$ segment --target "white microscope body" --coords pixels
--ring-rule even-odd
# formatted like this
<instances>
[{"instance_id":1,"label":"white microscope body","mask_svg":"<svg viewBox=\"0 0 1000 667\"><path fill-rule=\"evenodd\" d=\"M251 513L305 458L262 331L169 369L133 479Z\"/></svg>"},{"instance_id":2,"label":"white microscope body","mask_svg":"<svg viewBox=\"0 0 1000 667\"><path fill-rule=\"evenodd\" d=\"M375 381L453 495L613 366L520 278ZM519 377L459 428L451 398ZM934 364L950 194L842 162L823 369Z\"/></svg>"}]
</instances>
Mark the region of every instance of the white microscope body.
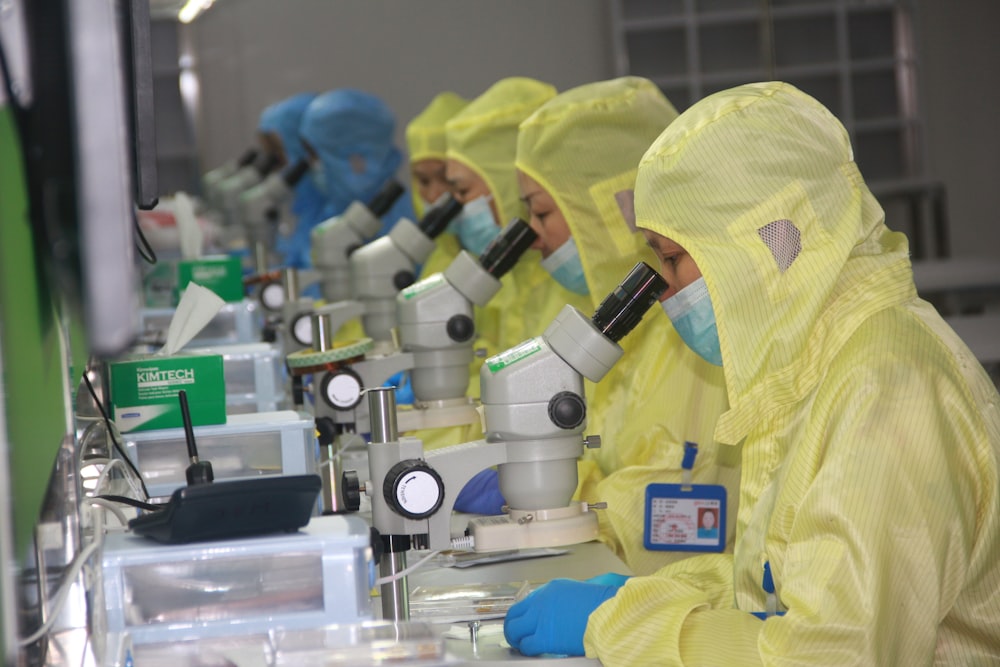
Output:
<instances>
[{"instance_id":1,"label":"white microscope body","mask_svg":"<svg viewBox=\"0 0 1000 667\"><path fill-rule=\"evenodd\" d=\"M473 402L468 398L469 368L475 357L474 343L476 336L473 307L485 305L501 289L500 279L532 244L536 236L525 221L514 219L478 259L462 251L443 273L433 275L394 294L395 315L392 319L398 328L400 348L396 349L389 341L375 341L363 360L349 362L318 377L314 383L316 416L332 419L343 433L366 433L370 431L369 406L362 398L362 389L382 386L393 374L409 369L415 398L414 410L400 411L398 417L401 430L407 431L472 423L479 420ZM326 345L341 321L336 319L341 303L316 310L317 331L324 330L327 339L318 345ZM313 353L305 351L288 360L293 372L301 360L316 360Z\"/></svg>"},{"instance_id":2,"label":"white microscope body","mask_svg":"<svg viewBox=\"0 0 1000 667\"><path fill-rule=\"evenodd\" d=\"M586 411L583 377L597 383L624 353L616 342L630 332L667 286L654 270L641 262L602 303L591 319L567 305L543 334L486 360L480 372L486 439L424 453L419 439L398 436L391 390L370 390L372 434L369 450L369 478L363 490L371 498L373 525L381 534L386 553L382 562L383 574L394 574L405 568L405 553L414 543L437 550L465 546L481 551L564 545L596 539L599 530L593 508L571 500L577 484L577 461L586 446L600 446L599 437L585 437ZM505 515L472 519L466 531L469 539L456 543L451 536L451 515L458 493L476 473L495 464L498 468L499 484L509 509ZM405 618L405 584L383 586L383 613Z\"/></svg>"},{"instance_id":3,"label":"white microscope body","mask_svg":"<svg viewBox=\"0 0 1000 667\"><path fill-rule=\"evenodd\" d=\"M238 158L229 161L204 174L201 181L203 196L206 202L211 206L217 206L219 199L219 187L224 181L233 176L241 169L252 165L259 158L259 151L255 148L250 148Z\"/></svg>"},{"instance_id":4,"label":"white microscope body","mask_svg":"<svg viewBox=\"0 0 1000 667\"><path fill-rule=\"evenodd\" d=\"M224 224L230 229L240 229L241 213L239 198L243 192L259 183L278 166L279 158L269 154L241 168L234 174L224 180L215 187L215 198L209 202L213 207L221 213Z\"/></svg>"},{"instance_id":5,"label":"white microscope body","mask_svg":"<svg viewBox=\"0 0 1000 667\"><path fill-rule=\"evenodd\" d=\"M264 180L242 192L239 196L240 219L244 226L248 247L254 252L255 268L258 274L266 272L274 262L273 256L279 224L291 215L288 206L295 188L309 170L309 162L303 159L279 172L270 173Z\"/></svg>"}]
</instances>

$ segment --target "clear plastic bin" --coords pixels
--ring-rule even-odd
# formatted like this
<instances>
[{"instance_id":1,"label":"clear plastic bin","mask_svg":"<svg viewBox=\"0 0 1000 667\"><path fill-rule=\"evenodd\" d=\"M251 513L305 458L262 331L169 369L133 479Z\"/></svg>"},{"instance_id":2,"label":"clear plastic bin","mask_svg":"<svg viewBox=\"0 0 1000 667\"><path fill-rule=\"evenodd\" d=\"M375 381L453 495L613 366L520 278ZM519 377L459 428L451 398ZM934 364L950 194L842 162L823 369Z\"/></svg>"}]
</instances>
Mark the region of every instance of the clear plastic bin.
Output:
<instances>
[{"instance_id":1,"label":"clear plastic bin","mask_svg":"<svg viewBox=\"0 0 1000 667\"><path fill-rule=\"evenodd\" d=\"M359 516L317 516L298 533L169 546L131 533L110 533L103 548L102 588L105 602L107 632L127 635L133 645L168 641L266 632L274 628L305 629L337 624L356 624L374 618L369 592L374 576L369 526Z\"/></svg>"},{"instance_id":2,"label":"clear plastic bin","mask_svg":"<svg viewBox=\"0 0 1000 667\"><path fill-rule=\"evenodd\" d=\"M200 347L259 342L262 334L264 319L260 306L255 300L245 299L239 302L226 303L215 317L193 338L187 347ZM164 342L171 321L176 311L172 308L141 308L140 313L140 329L143 340Z\"/></svg>"},{"instance_id":3,"label":"clear plastic bin","mask_svg":"<svg viewBox=\"0 0 1000 667\"><path fill-rule=\"evenodd\" d=\"M315 424L312 418L294 411L280 411L247 414L227 415L227 424L193 427L199 458L211 462L215 479L244 479L272 475L316 474L317 470L318 446L315 436ZM175 490L186 485L186 470L190 463L183 427L123 434L125 451L141 473L151 497L167 497Z\"/></svg>"},{"instance_id":4,"label":"clear plastic bin","mask_svg":"<svg viewBox=\"0 0 1000 667\"><path fill-rule=\"evenodd\" d=\"M288 407L285 389L285 366L280 347L265 342L207 347L185 348L191 354L216 354L222 356L226 396L227 414L243 414L253 412L266 412L280 410Z\"/></svg>"}]
</instances>

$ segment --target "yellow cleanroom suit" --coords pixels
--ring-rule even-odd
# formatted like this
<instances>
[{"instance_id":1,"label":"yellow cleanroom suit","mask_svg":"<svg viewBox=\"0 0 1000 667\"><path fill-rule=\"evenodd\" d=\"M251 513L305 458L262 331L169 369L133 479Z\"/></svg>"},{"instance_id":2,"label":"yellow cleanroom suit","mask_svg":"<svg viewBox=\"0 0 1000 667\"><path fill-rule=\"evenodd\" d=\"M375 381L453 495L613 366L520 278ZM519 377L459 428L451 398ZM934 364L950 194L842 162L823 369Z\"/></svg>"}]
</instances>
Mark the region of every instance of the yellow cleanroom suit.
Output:
<instances>
[{"instance_id":1,"label":"yellow cleanroom suit","mask_svg":"<svg viewBox=\"0 0 1000 667\"><path fill-rule=\"evenodd\" d=\"M691 553L645 550L643 543L645 490L648 483L680 483L685 439L700 444L693 480L699 483L729 482L729 499L736 500L738 466L723 469L721 479L715 460L714 426L726 405L722 369L703 360L682 342L658 306L620 343L626 353L597 385L587 384L587 432L602 435L602 447L588 450L580 467L581 498L589 502L607 501L607 509L599 512L602 538L638 574L648 574ZM566 219L580 256L590 295L586 312L592 312L640 259L657 268L658 262L630 218L631 200L638 164L644 152L678 113L653 83L637 76L583 85L557 95L521 124L515 166L544 187Z\"/></svg>"},{"instance_id":2,"label":"yellow cleanroom suit","mask_svg":"<svg viewBox=\"0 0 1000 667\"><path fill-rule=\"evenodd\" d=\"M742 443L741 495L734 554L696 556L665 567L654 576L634 578L590 616L583 645L607 667L646 665L1000 665L1000 500L997 475L1000 452L1000 397L973 355L931 306L916 296L906 237L885 227L883 213L855 166L847 132L823 106L786 83L742 85L703 99L673 122L643 157L636 182L636 222L686 247L703 274L714 309L731 408L719 419L715 439L731 447ZM750 614L767 608L762 576L764 563L771 565L779 614L762 621Z\"/></svg>"},{"instance_id":3,"label":"yellow cleanroom suit","mask_svg":"<svg viewBox=\"0 0 1000 667\"><path fill-rule=\"evenodd\" d=\"M405 129L410 163L414 163L424 160L446 160L445 122L467 106L468 101L452 92L442 92L435 96L425 109L412 119ZM422 267L421 276L427 276L442 272L448 267L461 248L455 235L446 231L439 235L435 240L435 248ZM415 178L411 180L411 191L414 202L414 209L418 218L422 218L425 212L425 205L418 192L418 184Z\"/></svg>"},{"instance_id":4,"label":"yellow cleanroom suit","mask_svg":"<svg viewBox=\"0 0 1000 667\"><path fill-rule=\"evenodd\" d=\"M493 198L501 227L505 227L514 217L525 217L525 207L520 197L514 164L519 124L545 102L555 96L556 90L550 85L530 78L512 77L499 80L446 123L447 157L461 162L485 181ZM490 355L508 349L527 339L540 335L566 303L586 309L590 300L570 292L554 282L540 265L540 253L529 249L501 281L503 286L486 307L477 312L476 322Z\"/></svg>"},{"instance_id":5,"label":"yellow cleanroom suit","mask_svg":"<svg viewBox=\"0 0 1000 667\"><path fill-rule=\"evenodd\" d=\"M468 105L468 101L451 92L442 92L435 96L428 106L407 125L406 136L410 162L414 163L423 160L446 160L445 123ZM482 438L481 423L470 425L425 429L406 434L421 439L426 451ZM421 269L421 278L445 271L461 249L456 235L446 231L440 234L435 240L435 248ZM468 395L479 398L479 371L482 361L476 358L470 366L470 381ZM411 182L415 210L418 217L423 217L425 206L418 192L418 185L415 178Z\"/></svg>"}]
</instances>

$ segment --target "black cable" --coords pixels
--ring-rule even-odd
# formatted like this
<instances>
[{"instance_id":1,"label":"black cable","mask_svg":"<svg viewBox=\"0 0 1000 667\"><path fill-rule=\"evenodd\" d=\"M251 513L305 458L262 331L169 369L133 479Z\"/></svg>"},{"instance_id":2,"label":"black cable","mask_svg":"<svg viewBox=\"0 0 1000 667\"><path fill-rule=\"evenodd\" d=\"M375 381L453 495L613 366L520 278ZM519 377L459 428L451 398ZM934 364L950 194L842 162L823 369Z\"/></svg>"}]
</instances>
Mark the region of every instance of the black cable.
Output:
<instances>
[{"instance_id":1,"label":"black cable","mask_svg":"<svg viewBox=\"0 0 1000 667\"><path fill-rule=\"evenodd\" d=\"M114 435L114 430L107 412L99 399L86 371L84 371L83 378L91 395L100 411L106 426L110 438L114 447L119 455L136 476L138 480L146 500L150 499L150 495L141 474L129 457L128 457L123 448Z\"/></svg>"},{"instance_id":2,"label":"black cable","mask_svg":"<svg viewBox=\"0 0 1000 667\"><path fill-rule=\"evenodd\" d=\"M142 244L136 243L137 252L148 264L155 265L158 261L155 251L149 243L144 234L138 221L138 217L133 213L133 220L135 231Z\"/></svg>"},{"instance_id":3,"label":"black cable","mask_svg":"<svg viewBox=\"0 0 1000 667\"><path fill-rule=\"evenodd\" d=\"M125 496L113 495L100 495L94 497L130 506L149 511L163 511L165 506L145 502Z\"/></svg>"}]
</instances>

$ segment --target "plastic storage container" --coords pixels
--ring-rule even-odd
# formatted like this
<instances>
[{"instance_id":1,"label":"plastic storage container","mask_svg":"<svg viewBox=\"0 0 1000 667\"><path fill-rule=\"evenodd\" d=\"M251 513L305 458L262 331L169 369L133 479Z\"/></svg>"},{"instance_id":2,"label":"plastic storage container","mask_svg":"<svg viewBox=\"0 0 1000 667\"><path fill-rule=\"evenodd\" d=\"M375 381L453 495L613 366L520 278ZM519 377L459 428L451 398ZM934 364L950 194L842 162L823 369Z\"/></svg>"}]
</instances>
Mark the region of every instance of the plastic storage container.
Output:
<instances>
[{"instance_id":1,"label":"plastic storage container","mask_svg":"<svg viewBox=\"0 0 1000 667\"><path fill-rule=\"evenodd\" d=\"M316 517L298 533L179 545L164 545L131 533L109 533L103 548L102 588L108 633L136 645L190 639L264 633L273 628L306 629L336 624L354 624L374 618L369 592L375 577L368 525L360 517L339 515Z\"/></svg>"},{"instance_id":2,"label":"plastic storage container","mask_svg":"<svg viewBox=\"0 0 1000 667\"><path fill-rule=\"evenodd\" d=\"M294 411L278 411L227 416L227 424L193 427L199 458L211 462L215 479L244 479L270 475L316 474L317 470L318 446L315 436L315 424L312 418ZM183 427L123 434L125 450L141 473L152 498L167 497L176 489L186 485L186 469L190 463Z\"/></svg>"},{"instance_id":3,"label":"plastic storage container","mask_svg":"<svg viewBox=\"0 0 1000 667\"><path fill-rule=\"evenodd\" d=\"M260 342L263 328L263 314L258 303L254 300L244 299L243 301L225 304L214 318L193 338L187 347L203 347L234 344ZM165 341L170 322L176 311L172 308L142 308L140 312L140 332L143 339L149 341Z\"/></svg>"},{"instance_id":4,"label":"plastic storage container","mask_svg":"<svg viewBox=\"0 0 1000 667\"><path fill-rule=\"evenodd\" d=\"M285 386L285 366L280 347L265 342L208 347L186 348L186 352L194 354L216 354L222 356L226 398L227 415L276 411L288 407Z\"/></svg>"}]
</instances>

